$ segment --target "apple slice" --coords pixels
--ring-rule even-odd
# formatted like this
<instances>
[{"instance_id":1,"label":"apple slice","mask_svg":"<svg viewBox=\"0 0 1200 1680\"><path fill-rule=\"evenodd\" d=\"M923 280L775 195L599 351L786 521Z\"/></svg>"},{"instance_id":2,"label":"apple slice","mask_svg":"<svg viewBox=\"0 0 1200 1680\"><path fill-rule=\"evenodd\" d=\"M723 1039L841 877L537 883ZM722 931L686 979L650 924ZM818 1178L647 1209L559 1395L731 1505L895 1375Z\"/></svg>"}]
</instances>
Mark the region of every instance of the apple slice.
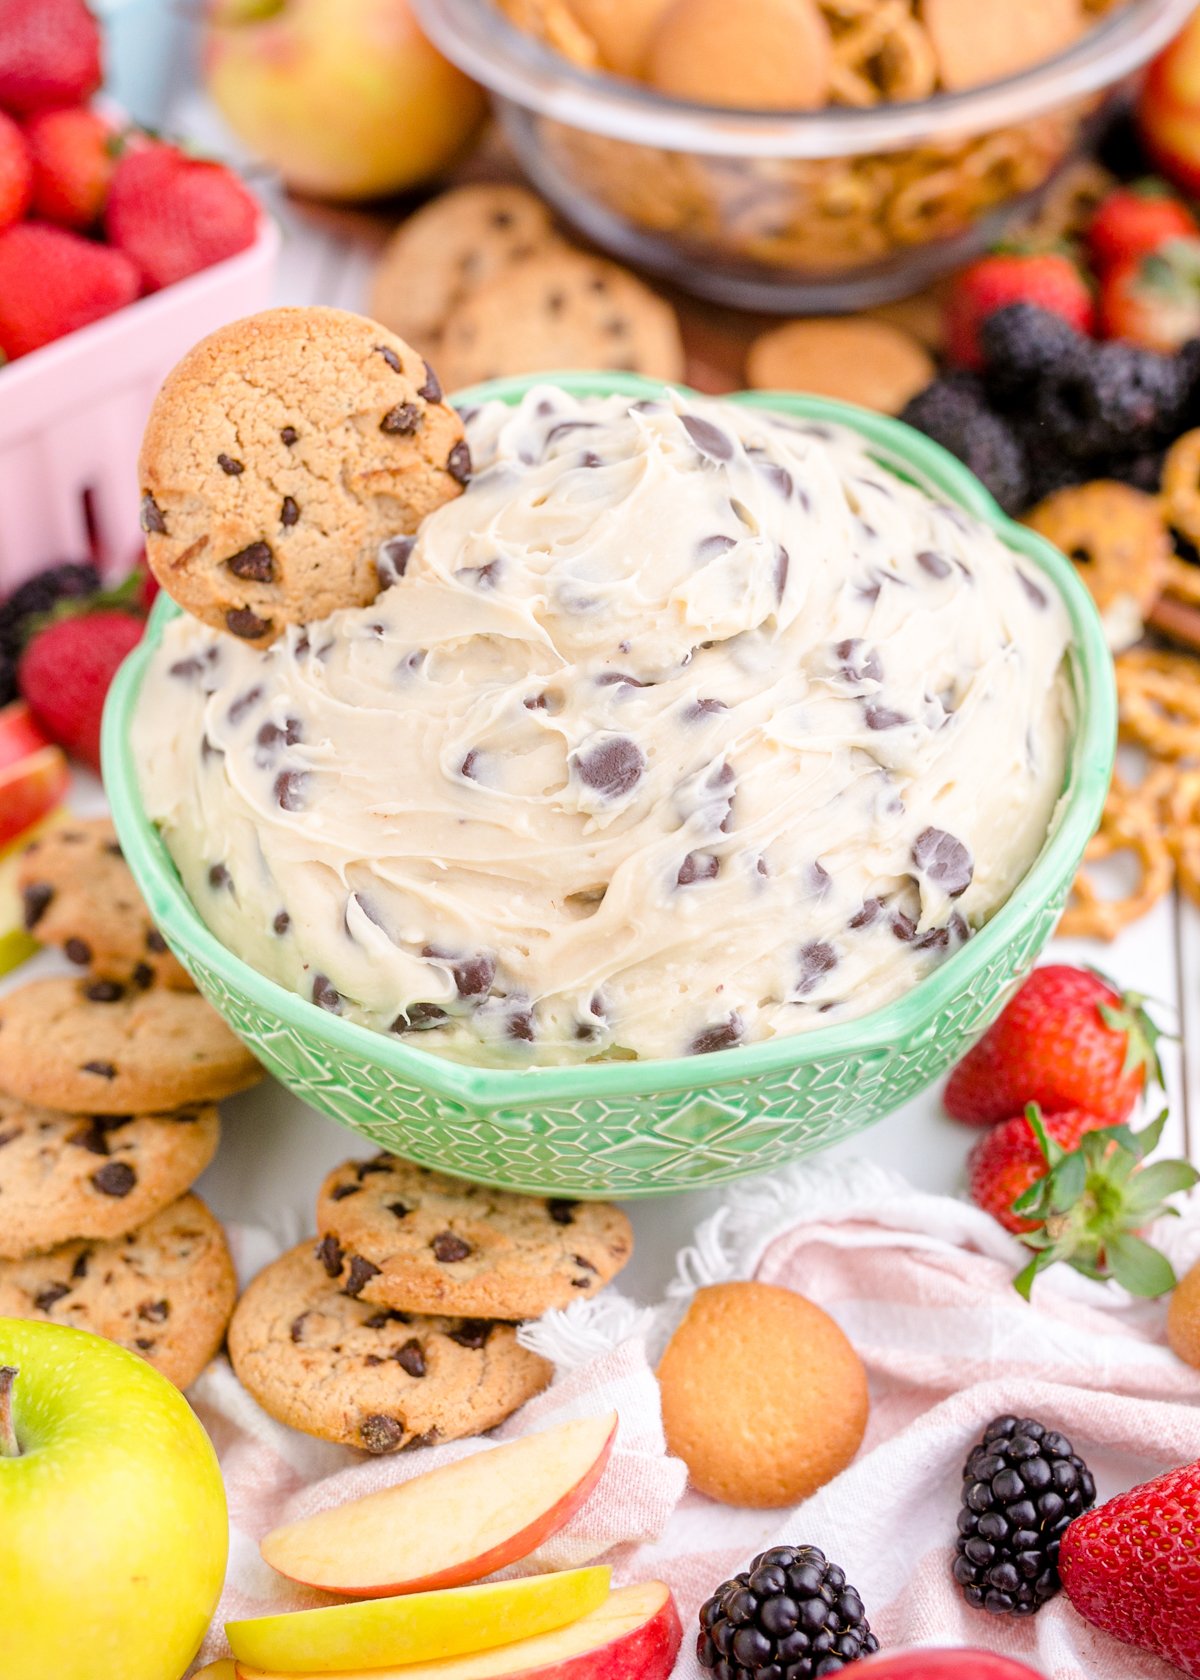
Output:
<instances>
[{"instance_id":1,"label":"apple slice","mask_svg":"<svg viewBox=\"0 0 1200 1680\"><path fill-rule=\"evenodd\" d=\"M66 793L71 775L65 754L57 746L47 745L18 760L0 765L0 846L6 845L45 816L61 802Z\"/></svg>"},{"instance_id":2,"label":"apple slice","mask_svg":"<svg viewBox=\"0 0 1200 1680\"><path fill-rule=\"evenodd\" d=\"M617 1590L600 1607L570 1626L499 1648L432 1663L326 1671L326 1680L668 1680L681 1642L682 1631L674 1600L665 1584L653 1580ZM236 1665L238 1680L286 1680L287 1670L257 1668L239 1658Z\"/></svg>"},{"instance_id":3,"label":"apple slice","mask_svg":"<svg viewBox=\"0 0 1200 1680\"><path fill-rule=\"evenodd\" d=\"M348 1668L435 1661L533 1637L575 1621L597 1608L608 1597L610 1574L608 1567L595 1567L436 1592L362 1602L227 1623L225 1630L237 1662L287 1673L322 1673Z\"/></svg>"},{"instance_id":4,"label":"apple slice","mask_svg":"<svg viewBox=\"0 0 1200 1680\"><path fill-rule=\"evenodd\" d=\"M50 744L50 740L35 721L27 704L20 700L15 700L0 708L0 771L33 755Z\"/></svg>"},{"instance_id":5,"label":"apple slice","mask_svg":"<svg viewBox=\"0 0 1200 1680\"><path fill-rule=\"evenodd\" d=\"M578 1420L491 1449L272 1532L261 1543L262 1556L279 1574L329 1592L361 1598L446 1588L472 1582L524 1558L567 1523L594 1490L609 1459L617 1429L616 1412Z\"/></svg>"}]
</instances>

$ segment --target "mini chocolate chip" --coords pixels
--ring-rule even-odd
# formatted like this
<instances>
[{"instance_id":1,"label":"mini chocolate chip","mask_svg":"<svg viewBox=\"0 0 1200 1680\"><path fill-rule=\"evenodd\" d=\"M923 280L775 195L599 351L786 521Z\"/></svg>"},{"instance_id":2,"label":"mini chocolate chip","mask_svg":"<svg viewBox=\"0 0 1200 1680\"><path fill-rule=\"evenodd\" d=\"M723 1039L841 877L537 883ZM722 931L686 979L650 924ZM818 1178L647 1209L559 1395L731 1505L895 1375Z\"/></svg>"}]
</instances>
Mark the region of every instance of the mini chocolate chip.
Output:
<instances>
[{"instance_id":1,"label":"mini chocolate chip","mask_svg":"<svg viewBox=\"0 0 1200 1680\"><path fill-rule=\"evenodd\" d=\"M249 545L226 560L225 564L232 573L242 579L264 583L272 582L274 578L274 566L272 550L266 542L260 540Z\"/></svg>"},{"instance_id":2,"label":"mini chocolate chip","mask_svg":"<svg viewBox=\"0 0 1200 1680\"><path fill-rule=\"evenodd\" d=\"M113 1160L108 1162L91 1175L91 1181L97 1190L106 1195L116 1198L123 1198L133 1190L137 1182L135 1170L125 1162Z\"/></svg>"},{"instance_id":3,"label":"mini chocolate chip","mask_svg":"<svg viewBox=\"0 0 1200 1680\"><path fill-rule=\"evenodd\" d=\"M298 440L299 435L296 429L292 425L287 425L280 430L280 438L285 447L291 448Z\"/></svg>"},{"instance_id":4,"label":"mini chocolate chip","mask_svg":"<svg viewBox=\"0 0 1200 1680\"><path fill-rule=\"evenodd\" d=\"M304 1326L308 1313L304 1311L291 1321L290 1330L290 1340L295 1344L302 1342L304 1333Z\"/></svg>"},{"instance_id":5,"label":"mini chocolate chip","mask_svg":"<svg viewBox=\"0 0 1200 1680\"><path fill-rule=\"evenodd\" d=\"M471 1246L450 1231L445 1231L435 1236L430 1245L435 1257L439 1262L448 1264L458 1262L468 1257L472 1251Z\"/></svg>"},{"instance_id":6,"label":"mini chocolate chip","mask_svg":"<svg viewBox=\"0 0 1200 1680\"><path fill-rule=\"evenodd\" d=\"M796 996L803 996L814 990L822 978L836 966L838 961L837 953L828 942L816 940L807 943L799 950L799 968L795 991Z\"/></svg>"},{"instance_id":7,"label":"mini chocolate chip","mask_svg":"<svg viewBox=\"0 0 1200 1680\"><path fill-rule=\"evenodd\" d=\"M167 945L165 939L157 929L152 929L146 934L145 943L147 949L158 954L164 954L167 950Z\"/></svg>"},{"instance_id":8,"label":"mini chocolate chip","mask_svg":"<svg viewBox=\"0 0 1200 1680\"><path fill-rule=\"evenodd\" d=\"M276 934L281 936L287 932L290 926L290 914L285 910L281 910L275 916L272 924L273 930Z\"/></svg>"},{"instance_id":9,"label":"mini chocolate chip","mask_svg":"<svg viewBox=\"0 0 1200 1680\"><path fill-rule=\"evenodd\" d=\"M436 403L441 401L443 394L441 385L433 369L425 362L424 367L425 378L423 385L418 388L418 395L430 402Z\"/></svg>"},{"instance_id":10,"label":"mini chocolate chip","mask_svg":"<svg viewBox=\"0 0 1200 1680\"><path fill-rule=\"evenodd\" d=\"M1018 567L1015 568L1017 577L1030 601L1040 609L1044 609L1048 603L1048 599L1044 591L1023 571Z\"/></svg>"},{"instance_id":11,"label":"mini chocolate chip","mask_svg":"<svg viewBox=\"0 0 1200 1680\"><path fill-rule=\"evenodd\" d=\"M585 1257L576 1254L571 1257L574 1264L580 1268L590 1273L596 1274L598 1270L596 1266Z\"/></svg>"},{"instance_id":12,"label":"mini chocolate chip","mask_svg":"<svg viewBox=\"0 0 1200 1680\"><path fill-rule=\"evenodd\" d=\"M138 1306L138 1318L144 1321L154 1323L162 1323L168 1319L170 1312L169 1302L165 1299L154 1301L145 1301Z\"/></svg>"},{"instance_id":13,"label":"mini chocolate chip","mask_svg":"<svg viewBox=\"0 0 1200 1680\"><path fill-rule=\"evenodd\" d=\"M274 779L273 792L277 803L284 810L293 812L303 809L305 805L305 791L307 784L307 773L299 771L283 771Z\"/></svg>"},{"instance_id":14,"label":"mini chocolate chip","mask_svg":"<svg viewBox=\"0 0 1200 1680\"><path fill-rule=\"evenodd\" d=\"M743 1027L740 1017L734 1012L725 1022L718 1023L705 1029L695 1037L689 1049L689 1053L694 1055L705 1054L733 1047L740 1043Z\"/></svg>"},{"instance_id":15,"label":"mini chocolate chip","mask_svg":"<svg viewBox=\"0 0 1200 1680\"><path fill-rule=\"evenodd\" d=\"M494 1327L491 1322L479 1320L464 1320L457 1330L448 1332L449 1339L463 1347L472 1350L482 1349L486 1345Z\"/></svg>"},{"instance_id":16,"label":"mini chocolate chip","mask_svg":"<svg viewBox=\"0 0 1200 1680\"><path fill-rule=\"evenodd\" d=\"M344 1252L334 1236L328 1233L320 1239L316 1246L315 1254L329 1278L334 1279L340 1277L344 1256Z\"/></svg>"},{"instance_id":17,"label":"mini chocolate chip","mask_svg":"<svg viewBox=\"0 0 1200 1680\"><path fill-rule=\"evenodd\" d=\"M55 895L53 887L46 883L31 883L22 889L23 919L25 930L33 931Z\"/></svg>"},{"instance_id":18,"label":"mini chocolate chip","mask_svg":"<svg viewBox=\"0 0 1200 1680\"><path fill-rule=\"evenodd\" d=\"M318 974L314 976L312 987L312 1000L317 1006L336 1014L340 1014L342 1007L341 995L326 975Z\"/></svg>"},{"instance_id":19,"label":"mini chocolate chip","mask_svg":"<svg viewBox=\"0 0 1200 1680\"><path fill-rule=\"evenodd\" d=\"M412 1338L396 1351L392 1357L409 1376L420 1379L426 1375L426 1364L423 1350L419 1341Z\"/></svg>"},{"instance_id":20,"label":"mini chocolate chip","mask_svg":"<svg viewBox=\"0 0 1200 1680\"><path fill-rule=\"evenodd\" d=\"M394 1451L404 1439L406 1432L405 1424L395 1418L381 1414L371 1414L363 1418L358 1431L363 1447L369 1452L379 1455Z\"/></svg>"},{"instance_id":21,"label":"mini chocolate chip","mask_svg":"<svg viewBox=\"0 0 1200 1680\"><path fill-rule=\"evenodd\" d=\"M132 982L138 990L148 990L154 983L154 971L147 963L138 963L134 968L131 975Z\"/></svg>"},{"instance_id":22,"label":"mini chocolate chip","mask_svg":"<svg viewBox=\"0 0 1200 1680\"><path fill-rule=\"evenodd\" d=\"M450 476L463 486L470 480L472 465L469 447L465 440L461 440L452 447L447 458L446 469Z\"/></svg>"},{"instance_id":23,"label":"mini chocolate chip","mask_svg":"<svg viewBox=\"0 0 1200 1680\"><path fill-rule=\"evenodd\" d=\"M142 531L147 534L167 534L167 525L162 512L152 495L146 492L141 499L139 515L139 521Z\"/></svg>"},{"instance_id":24,"label":"mini chocolate chip","mask_svg":"<svg viewBox=\"0 0 1200 1680\"><path fill-rule=\"evenodd\" d=\"M376 345L375 348L392 370L398 373L403 373L403 365L401 357L391 346L383 345Z\"/></svg>"},{"instance_id":25,"label":"mini chocolate chip","mask_svg":"<svg viewBox=\"0 0 1200 1680\"><path fill-rule=\"evenodd\" d=\"M356 1174L360 1181L370 1175L391 1172L395 1163L394 1158L383 1152L378 1155L365 1161L358 1162L355 1167Z\"/></svg>"},{"instance_id":26,"label":"mini chocolate chip","mask_svg":"<svg viewBox=\"0 0 1200 1680\"><path fill-rule=\"evenodd\" d=\"M868 727L876 732L903 726L909 722L908 717L900 711L881 705L868 705L865 709L865 719Z\"/></svg>"},{"instance_id":27,"label":"mini chocolate chip","mask_svg":"<svg viewBox=\"0 0 1200 1680\"><path fill-rule=\"evenodd\" d=\"M380 546L377 557L377 572L381 588L385 589L390 587L405 575L409 558L415 545L415 537L400 535L385 540Z\"/></svg>"},{"instance_id":28,"label":"mini chocolate chip","mask_svg":"<svg viewBox=\"0 0 1200 1680\"><path fill-rule=\"evenodd\" d=\"M535 1034L533 1017L529 1008L517 1008L506 1018L505 1029L507 1036L515 1041L531 1043L535 1041Z\"/></svg>"},{"instance_id":29,"label":"mini chocolate chip","mask_svg":"<svg viewBox=\"0 0 1200 1680\"><path fill-rule=\"evenodd\" d=\"M217 459L218 464L226 475L233 476L240 476L244 471L244 464L238 460L223 452L218 454Z\"/></svg>"},{"instance_id":30,"label":"mini chocolate chip","mask_svg":"<svg viewBox=\"0 0 1200 1680\"><path fill-rule=\"evenodd\" d=\"M228 610L225 616L226 625L230 632L242 639L255 639L269 632L272 627L273 620L261 618L248 607Z\"/></svg>"},{"instance_id":31,"label":"mini chocolate chip","mask_svg":"<svg viewBox=\"0 0 1200 1680\"><path fill-rule=\"evenodd\" d=\"M209 885L215 890L232 889L232 878L228 869L223 863L216 863L209 868L208 875Z\"/></svg>"},{"instance_id":32,"label":"mini chocolate chip","mask_svg":"<svg viewBox=\"0 0 1200 1680\"><path fill-rule=\"evenodd\" d=\"M558 1198L552 1198L547 1201L547 1209L549 1216L554 1223L564 1226L568 1226L574 1223L575 1210L578 1205L575 1201Z\"/></svg>"},{"instance_id":33,"label":"mini chocolate chip","mask_svg":"<svg viewBox=\"0 0 1200 1680\"><path fill-rule=\"evenodd\" d=\"M919 834L913 846L912 858L915 869L945 890L949 897L956 898L966 891L973 878L973 860L964 844L949 833L929 826Z\"/></svg>"},{"instance_id":34,"label":"mini chocolate chip","mask_svg":"<svg viewBox=\"0 0 1200 1680\"><path fill-rule=\"evenodd\" d=\"M697 721L704 717L728 710L727 703L711 697L701 697L696 700L685 709L684 716L687 721Z\"/></svg>"},{"instance_id":35,"label":"mini chocolate chip","mask_svg":"<svg viewBox=\"0 0 1200 1680\"><path fill-rule=\"evenodd\" d=\"M428 1030L442 1025L448 1018L447 1013L436 1004L419 1002L410 1005L396 1017L389 1030L394 1033Z\"/></svg>"},{"instance_id":36,"label":"mini chocolate chip","mask_svg":"<svg viewBox=\"0 0 1200 1680\"><path fill-rule=\"evenodd\" d=\"M134 1343L135 1347L146 1354L154 1348L155 1342L153 1338L143 1337L134 1337Z\"/></svg>"},{"instance_id":37,"label":"mini chocolate chip","mask_svg":"<svg viewBox=\"0 0 1200 1680\"><path fill-rule=\"evenodd\" d=\"M23 1134L23 1127L17 1126L5 1131L0 1131L0 1149L14 1141Z\"/></svg>"},{"instance_id":38,"label":"mini chocolate chip","mask_svg":"<svg viewBox=\"0 0 1200 1680\"><path fill-rule=\"evenodd\" d=\"M898 912L893 916L892 929L894 937L901 942L908 943L912 941L916 933L916 924L913 918L902 912Z\"/></svg>"},{"instance_id":39,"label":"mini chocolate chip","mask_svg":"<svg viewBox=\"0 0 1200 1680\"><path fill-rule=\"evenodd\" d=\"M368 1368L375 1368L380 1366L386 1362L381 1356L373 1354L369 1354L365 1356L363 1363Z\"/></svg>"},{"instance_id":40,"label":"mini chocolate chip","mask_svg":"<svg viewBox=\"0 0 1200 1680\"><path fill-rule=\"evenodd\" d=\"M406 436L414 433L421 424L422 414L418 406L412 403L402 403L395 406L385 414L380 422L380 430L386 434Z\"/></svg>"},{"instance_id":41,"label":"mini chocolate chip","mask_svg":"<svg viewBox=\"0 0 1200 1680\"><path fill-rule=\"evenodd\" d=\"M359 1255L354 1255L350 1259L346 1282L343 1287L343 1293L353 1298L357 1297L368 1282L380 1273L380 1268Z\"/></svg>"},{"instance_id":42,"label":"mini chocolate chip","mask_svg":"<svg viewBox=\"0 0 1200 1680\"><path fill-rule=\"evenodd\" d=\"M91 1060L82 1065L81 1070L110 1080L116 1077L117 1070L113 1062L102 1060Z\"/></svg>"},{"instance_id":43,"label":"mini chocolate chip","mask_svg":"<svg viewBox=\"0 0 1200 1680\"><path fill-rule=\"evenodd\" d=\"M915 949L924 950L948 947L950 936L948 927L940 927L927 930L916 942Z\"/></svg>"},{"instance_id":44,"label":"mini chocolate chip","mask_svg":"<svg viewBox=\"0 0 1200 1680\"><path fill-rule=\"evenodd\" d=\"M640 747L628 737L616 736L575 757L575 767L581 781L607 799L618 799L630 793L640 780L646 765L646 759Z\"/></svg>"},{"instance_id":45,"label":"mini chocolate chip","mask_svg":"<svg viewBox=\"0 0 1200 1680\"><path fill-rule=\"evenodd\" d=\"M782 601L786 590L790 566L790 558L787 549L777 544L774 574L774 581L777 600Z\"/></svg>"},{"instance_id":46,"label":"mini chocolate chip","mask_svg":"<svg viewBox=\"0 0 1200 1680\"><path fill-rule=\"evenodd\" d=\"M168 674L180 680L191 680L202 674L205 668L203 662L197 658L186 658L175 662L168 667Z\"/></svg>"},{"instance_id":47,"label":"mini chocolate chip","mask_svg":"<svg viewBox=\"0 0 1200 1680\"><path fill-rule=\"evenodd\" d=\"M292 527L298 522L300 515L299 507L295 500L290 495L284 497L281 505L280 522L284 527Z\"/></svg>"},{"instance_id":48,"label":"mini chocolate chip","mask_svg":"<svg viewBox=\"0 0 1200 1680\"><path fill-rule=\"evenodd\" d=\"M734 447L727 435L711 422L699 416L686 414L681 417L683 426L702 456L716 462L730 461L733 457Z\"/></svg>"},{"instance_id":49,"label":"mini chocolate chip","mask_svg":"<svg viewBox=\"0 0 1200 1680\"><path fill-rule=\"evenodd\" d=\"M950 575L953 569L951 564L941 555L933 551L927 550L917 552L916 557L917 563L932 577L940 580Z\"/></svg>"},{"instance_id":50,"label":"mini chocolate chip","mask_svg":"<svg viewBox=\"0 0 1200 1680\"><path fill-rule=\"evenodd\" d=\"M677 884L683 886L716 878L719 872L720 864L719 859L712 853L693 851L686 855L677 873Z\"/></svg>"},{"instance_id":51,"label":"mini chocolate chip","mask_svg":"<svg viewBox=\"0 0 1200 1680\"><path fill-rule=\"evenodd\" d=\"M84 995L91 1001L102 1003L110 1003L118 1001L125 995L125 988L119 983L111 980L99 979L87 984L84 989Z\"/></svg>"},{"instance_id":52,"label":"mini chocolate chip","mask_svg":"<svg viewBox=\"0 0 1200 1680\"><path fill-rule=\"evenodd\" d=\"M475 769L479 755L476 749L471 749L465 756L459 768L462 776L467 779L475 780Z\"/></svg>"},{"instance_id":53,"label":"mini chocolate chip","mask_svg":"<svg viewBox=\"0 0 1200 1680\"><path fill-rule=\"evenodd\" d=\"M362 1188L361 1184L345 1184L335 1187L331 1194L331 1199L336 1202L360 1193Z\"/></svg>"},{"instance_id":54,"label":"mini chocolate chip","mask_svg":"<svg viewBox=\"0 0 1200 1680\"><path fill-rule=\"evenodd\" d=\"M840 675L848 681L857 682L866 679L878 682L883 680L883 666L878 651L858 638L847 638L837 644L834 651L840 663Z\"/></svg>"},{"instance_id":55,"label":"mini chocolate chip","mask_svg":"<svg viewBox=\"0 0 1200 1680\"><path fill-rule=\"evenodd\" d=\"M73 963L80 966L86 966L92 959L92 949L84 940L73 937L66 941L63 948L65 956Z\"/></svg>"},{"instance_id":56,"label":"mini chocolate chip","mask_svg":"<svg viewBox=\"0 0 1200 1680\"><path fill-rule=\"evenodd\" d=\"M363 1321L363 1327L375 1330L384 1328L393 1323L407 1324L411 1323L411 1317L406 1313L393 1309L383 1308L373 1313Z\"/></svg>"},{"instance_id":57,"label":"mini chocolate chip","mask_svg":"<svg viewBox=\"0 0 1200 1680\"><path fill-rule=\"evenodd\" d=\"M69 1284L55 1283L44 1287L34 1298L34 1306L38 1311L49 1313L56 1303L71 1292Z\"/></svg>"},{"instance_id":58,"label":"mini chocolate chip","mask_svg":"<svg viewBox=\"0 0 1200 1680\"><path fill-rule=\"evenodd\" d=\"M90 1256L90 1251L84 1249L77 1257L72 1268L71 1276L74 1281L79 1281L87 1275Z\"/></svg>"},{"instance_id":59,"label":"mini chocolate chip","mask_svg":"<svg viewBox=\"0 0 1200 1680\"><path fill-rule=\"evenodd\" d=\"M864 901L862 906L849 921L848 926L854 930L859 930L873 923L877 918L882 907L881 901L877 898L869 898Z\"/></svg>"}]
</instances>

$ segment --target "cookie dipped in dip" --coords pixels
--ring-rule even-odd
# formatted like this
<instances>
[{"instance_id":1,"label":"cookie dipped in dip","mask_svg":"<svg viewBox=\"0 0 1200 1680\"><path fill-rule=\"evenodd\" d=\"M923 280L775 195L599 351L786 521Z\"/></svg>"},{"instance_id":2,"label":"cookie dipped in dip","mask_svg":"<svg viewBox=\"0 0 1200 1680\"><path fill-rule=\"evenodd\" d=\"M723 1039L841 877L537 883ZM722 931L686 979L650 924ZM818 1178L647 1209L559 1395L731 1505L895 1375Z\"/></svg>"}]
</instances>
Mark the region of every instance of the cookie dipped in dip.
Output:
<instances>
[{"instance_id":1,"label":"cookie dipped in dip","mask_svg":"<svg viewBox=\"0 0 1200 1680\"><path fill-rule=\"evenodd\" d=\"M893 476L854 434L692 396L581 398L541 385L514 408L491 402L465 417L475 473L465 493L380 550L386 588L370 606L339 611L257 650L182 616L167 627L145 680L134 734L144 799L206 924L247 963L327 1009L461 1061L496 1066L693 1055L845 1021L899 998L963 944L1005 901L1041 850L1062 789L1071 719L1067 613L1053 591L984 525Z\"/></svg>"}]
</instances>

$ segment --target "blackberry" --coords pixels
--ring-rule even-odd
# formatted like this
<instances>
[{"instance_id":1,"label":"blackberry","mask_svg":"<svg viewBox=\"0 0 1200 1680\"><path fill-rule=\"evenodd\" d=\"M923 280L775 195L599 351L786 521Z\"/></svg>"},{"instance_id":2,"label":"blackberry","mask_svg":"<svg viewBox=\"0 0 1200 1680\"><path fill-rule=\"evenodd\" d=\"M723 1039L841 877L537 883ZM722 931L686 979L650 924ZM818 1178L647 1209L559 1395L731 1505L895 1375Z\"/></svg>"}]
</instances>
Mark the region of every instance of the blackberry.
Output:
<instances>
[{"instance_id":1,"label":"blackberry","mask_svg":"<svg viewBox=\"0 0 1200 1680\"><path fill-rule=\"evenodd\" d=\"M966 464L988 489L1006 512L1017 513L1027 505L1028 467L1024 451L1011 425L989 407L982 383L971 374L957 373L938 378L908 402L900 418L936 441Z\"/></svg>"},{"instance_id":2,"label":"blackberry","mask_svg":"<svg viewBox=\"0 0 1200 1680\"><path fill-rule=\"evenodd\" d=\"M716 1680L809 1680L842 1672L847 1665L878 1650L878 1639L871 1633L859 1594L847 1584L843 1570L828 1562L823 1552L812 1546L780 1546L754 1557L750 1569L725 1582L701 1608L697 1653L700 1665L713 1671Z\"/></svg>"},{"instance_id":3,"label":"blackberry","mask_svg":"<svg viewBox=\"0 0 1200 1680\"><path fill-rule=\"evenodd\" d=\"M1027 392L1029 387L1047 380L1056 381L1076 373L1088 340L1056 313L1021 301L998 309L983 320L978 334L985 365L984 381L992 396L1011 400Z\"/></svg>"},{"instance_id":4,"label":"blackberry","mask_svg":"<svg viewBox=\"0 0 1200 1680\"><path fill-rule=\"evenodd\" d=\"M62 599L89 596L100 589L98 570L92 564L65 562L49 568L29 578L0 604L0 652L15 660L20 651L26 621L32 617L48 612Z\"/></svg>"},{"instance_id":5,"label":"blackberry","mask_svg":"<svg viewBox=\"0 0 1200 1680\"><path fill-rule=\"evenodd\" d=\"M1177 435L1184 425L1195 381L1193 356L1167 356L1120 340L1090 345L1073 372L1038 393L1037 411L1058 443L1076 458L1146 452Z\"/></svg>"},{"instance_id":6,"label":"blackberry","mask_svg":"<svg viewBox=\"0 0 1200 1680\"><path fill-rule=\"evenodd\" d=\"M1091 1473L1065 1437L1035 1420L1002 1415L989 1424L963 1467L964 1502L958 1516L957 1554L952 1570L968 1604L996 1614L1031 1615L1060 1590L1058 1560L1061 1538L1069 1523L1094 1503L1096 1489Z\"/></svg>"}]
</instances>

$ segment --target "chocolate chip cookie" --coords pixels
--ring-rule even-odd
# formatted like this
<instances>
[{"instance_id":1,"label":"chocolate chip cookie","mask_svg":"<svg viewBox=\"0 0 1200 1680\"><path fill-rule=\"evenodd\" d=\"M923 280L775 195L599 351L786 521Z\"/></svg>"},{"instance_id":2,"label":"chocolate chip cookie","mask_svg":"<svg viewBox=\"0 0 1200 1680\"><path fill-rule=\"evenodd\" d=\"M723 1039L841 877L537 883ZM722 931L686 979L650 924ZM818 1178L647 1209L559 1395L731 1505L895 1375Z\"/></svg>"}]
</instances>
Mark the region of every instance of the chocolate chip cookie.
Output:
<instances>
[{"instance_id":1,"label":"chocolate chip cookie","mask_svg":"<svg viewBox=\"0 0 1200 1680\"><path fill-rule=\"evenodd\" d=\"M178 990L193 990L191 979L169 950L152 921L125 860L110 819L73 819L30 843L19 860L17 878L26 928L42 943L61 947L69 960L102 978L111 979L143 989L159 983Z\"/></svg>"},{"instance_id":2,"label":"chocolate chip cookie","mask_svg":"<svg viewBox=\"0 0 1200 1680\"><path fill-rule=\"evenodd\" d=\"M25 1260L0 1261L0 1315L60 1323L96 1333L137 1352L178 1387L188 1388L219 1349L236 1299L236 1277L222 1227L199 1197L187 1194L132 1232L107 1241L74 1241Z\"/></svg>"},{"instance_id":3,"label":"chocolate chip cookie","mask_svg":"<svg viewBox=\"0 0 1200 1680\"><path fill-rule=\"evenodd\" d=\"M382 252L373 279L369 305L371 314L393 331L430 354L439 346L444 327L469 297L509 267L560 244L545 203L523 188L512 184L473 183L440 195L409 216L398 228Z\"/></svg>"},{"instance_id":4,"label":"chocolate chip cookie","mask_svg":"<svg viewBox=\"0 0 1200 1680\"><path fill-rule=\"evenodd\" d=\"M510 374L567 369L611 369L635 372L669 381L683 378L684 351L674 310L628 271L609 261L566 248L549 251L508 268L466 300L446 324L439 352L440 365L449 390Z\"/></svg>"},{"instance_id":5,"label":"chocolate chip cookie","mask_svg":"<svg viewBox=\"0 0 1200 1680\"><path fill-rule=\"evenodd\" d=\"M443 402L437 377L418 353L377 323L335 308L276 308L229 324L196 345L168 376L155 401L140 454L141 516L150 566L168 593L193 615L254 645L266 646L290 623L309 623L339 608L369 604L378 591L377 554L383 540L412 532L424 516L461 492L471 469L459 416Z\"/></svg>"},{"instance_id":6,"label":"chocolate chip cookie","mask_svg":"<svg viewBox=\"0 0 1200 1680\"><path fill-rule=\"evenodd\" d=\"M240 1381L267 1411L283 1423L312 1435L377 1454L471 1435L491 1429L548 1384L553 1370L547 1361L519 1346L514 1327L454 1317L422 1317L375 1306L345 1293L327 1241L315 1248L311 1241L295 1247L257 1276L238 1304L229 1333L230 1355Z\"/></svg>"},{"instance_id":7,"label":"chocolate chip cookie","mask_svg":"<svg viewBox=\"0 0 1200 1680\"><path fill-rule=\"evenodd\" d=\"M611 1204L528 1197L457 1180L384 1154L371 1160L345 1163L327 1176L318 1198L317 1219L331 1264L336 1257L343 1289L363 1300L408 1311L459 1314L481 1318L515 1320L532 1318L598 1292L625 1264L633 1250L633 1233L626 1215Z\"/></svg>"},{"instance_id":8,"label":"chocolate chip cookie","mask_svg":"<svg viewBox=\"0 0 1200 1680\"><path fill-rule=\"evenodd\" d=\"M251 1086L262 1076L259 1064L200 995L155 988L144 992L107 980L78 980L66 977L32 981L0 998L0 1090L23 1102L83 1115L144 1114L224 1097Z\"/></svg>"},{"instance_id":9,"label":"chocolate chip cookie","mask_svg":"<svg viewBox=\"0 0 1200 1680\"><path fill-rule=\"evenodd\" d=\"M0 1095L0 1259L18 1259L77 1238L110 1239L132 1230L185 1193L212 1160L219 1138L219 1117L213 1104L200 1104L167 1113L79 1116L33 1107Z\"/></svg>"}]
</instances>

